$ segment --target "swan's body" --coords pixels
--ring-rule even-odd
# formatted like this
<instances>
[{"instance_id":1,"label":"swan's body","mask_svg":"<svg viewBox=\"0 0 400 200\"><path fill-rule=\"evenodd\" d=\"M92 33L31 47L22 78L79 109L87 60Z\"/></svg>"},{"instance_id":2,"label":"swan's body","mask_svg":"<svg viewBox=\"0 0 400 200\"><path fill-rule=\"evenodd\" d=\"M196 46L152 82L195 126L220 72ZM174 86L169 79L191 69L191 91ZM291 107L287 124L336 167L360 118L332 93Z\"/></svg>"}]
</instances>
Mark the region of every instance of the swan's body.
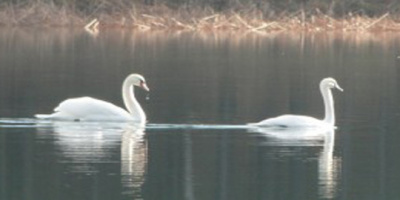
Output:
<instances>
[{"instance_id":1,"label":"swan's body","mask_svg":"<svg viewBox=\"0 0 400 200\"><path fill-rule=\"evenodd\" d=\"M326 78L321 81L320 86L321 93L323 97L325 109L325 118L322 120L314 118L309 116L295 115L284 115L273 118L267 119L257 123L253 123L249 124L250 126L267 127L280 127L284 128L299 127L322 127L331 128L335 126L334 104L331 89L336 88L343 92L343 90L333 78Z\"/></svg>"},{"instance_id":2,"label":"swan's body","mask_svg":"<svg viewBox=\"0 0 400 200\"><path fill-rule=\"evenodd\" d=\"M131 74L124 81L122 89L122 94L127 111L115 105L108 102L89 97L74 98L65 100L56 107L53 114L37 114L36 117L42 119L64 120L83 121L134 121L140 123L145 123L146 119L146 116L144 112L134 95L134 86L140 87L147 91L149 91L144 78L138 74Z\"/></svg>"},{"instance_id":3,"label":"swan's body","mask_svg":"<svg viewBox=\"0 0 400 200\"><path fill-rule=\"evenodd\" d=\"M253 124L253 125L262 126L269 126L285 128L288 127L310 127L319 126L317 127L324 126L330 126L330 124L325 122L325 121L317 119L313 117L300 115L294 115L286 114L288 115L284 115L264 120L258 123Z\"/></svg>"}]
</instances>

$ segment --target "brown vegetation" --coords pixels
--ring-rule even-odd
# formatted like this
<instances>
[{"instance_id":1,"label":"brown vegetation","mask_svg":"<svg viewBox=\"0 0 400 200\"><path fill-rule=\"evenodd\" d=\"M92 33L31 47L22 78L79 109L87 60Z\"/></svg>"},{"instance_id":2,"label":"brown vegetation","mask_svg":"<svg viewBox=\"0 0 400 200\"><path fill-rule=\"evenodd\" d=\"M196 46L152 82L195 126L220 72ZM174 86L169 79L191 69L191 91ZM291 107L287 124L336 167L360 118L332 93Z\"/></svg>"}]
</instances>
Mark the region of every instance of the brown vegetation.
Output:
<instances>
[{"instance_id":1,"label":"brown vegetation","mask_svg":"<svg viewBox=\"0 0 400 200\"><path fill-rule=\"evenodd\" d=\"M297 11L290 12L280 11L278 15L277 12L266 11L250 4L246 6L243 5L225 9L218 9L207 6L168 6L160 3L148 5L132 1L128 4L121 2L104 0L96 2L98 6L88 5L91 9L78 9L76 4L59 3L48 1L36 1L32 2L28 0L27 2L18 4L14 3L0 4L0 26L37 26L60 27L85 27L90 30L109 28L127 28L145 30L199 30L203 31L212 30L241 30L257 32L286 31L286 30L319 31L400 31L400 25L396 14L380 11L368 16L363 12L352 12L340 15L332 13L332 8L328 9L320 6L305 9L303 4ZM324 8L322 12L319 7Z\"/></svg>"}]
</instances>

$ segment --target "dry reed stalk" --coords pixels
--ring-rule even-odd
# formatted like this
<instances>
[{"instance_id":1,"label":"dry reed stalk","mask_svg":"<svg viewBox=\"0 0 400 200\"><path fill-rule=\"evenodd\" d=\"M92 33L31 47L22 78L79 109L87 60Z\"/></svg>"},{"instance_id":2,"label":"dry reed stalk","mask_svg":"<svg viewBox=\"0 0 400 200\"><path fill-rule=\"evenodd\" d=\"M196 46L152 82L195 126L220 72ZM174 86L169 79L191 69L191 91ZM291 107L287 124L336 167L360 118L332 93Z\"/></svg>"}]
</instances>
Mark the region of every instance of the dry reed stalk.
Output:
<instances>
[{"instance_id":1,"label":"dry reed stalk","mask_svg":"<svg viewBox=\"0 0 400 200\"><path fill-rule=\"evenodd\" d=\"M218 17L217 15L214 19L214 23L213 21L212 26L215 30L222 29L223 29L226 24L226 18L223 16L218 15Z\"/></svg>"},{"instance_id":2,"label":"dry reed stalk","mask_svg":"<svg viewBox=\"0 0 400 200\"><path fill-rule=\"evenodd\" d=\"M281 31L287 30L288 29L279 23L281 22L277 22L274 24L272 25Z\"/></svg>"},{"instance_id":3,"label":"dry reed stalk","mask_svg":"<svg viewBox=\"0 0 400 200\"><path fill-rule=\"evenodd\" d=\"M146 25L135 23L134 25L138 27L140 31L141 30L146 31L151 29L151 27Z\"/></svg>"},{"instance_id":4,"label":"dry reed stalk","mask_svg":"<svg viewBox=\"0 0 400 200\"><path fill-rule=\"evenodd\" d=\"M383 15L376 20L364 27L364 29L368 29L372 27L383 20L384 19L389 16L389 13L387 13Z\"/></svg>"},{"instance_id":5,"label":"dry reed stalk","mask_svg":"<svg viewBox=\"0 0 400 200\"><path fill-rule=\"evenodd\" d=\"M94 19L84 26L85 29L90 29L97 28L98 24L98 19L96 18Z\"/></svg>"},{"instance_id":6,"label":"dry reed stalk","mask_svg":"<svg viewBox=\"0 0 400 200\"><path fill-rule=\"evenodd\" d=\"M204 22L209 20L212 19L213 19L219 16L219 14L213 14L213 15L205 17L199 20L200 22Z\"/></svg>"},{"instance_id":7,"label":"dry reed stalk","mask_svg":"<svg viewBox=\"0 0 400 200\"><path fill-rule=\"evenodd\" d=\"M249 29L253 29L254 27L251 26L237 14L235 14L236 19L246 27Z\"/></svg>"},{"instance_id":8,"label":"dry reed stalk","mask_svg":"<svg viewBox=\"0 0 400 200\"><path fill-rule=\"evenodd\" d=\"M96 36L97 36L99 32L98 25L99 27L99 22L96 17L95 19L94 19L86 25L84 26L84 30L88 32L90 34L95 37Z\"/></svg>"},{"instance_id":9,"label":"dry reed stalk","mask_svg":"<svg viewBox=\"0 0 400 200\"><path fill-rule=\"evenodd\" d=\"M28 7L25 12L22 12L21 16L17 19L15 19L15 20L17 24L22 21L28 18L33 14L34 14L35 7L33 6L29 7Z\"/></svg>"},{"instance_id":10,"label":"dry reed stalk","mask_svg":"<svg viewBox=\"0 0 400 200\"><path fill-rule=\"evenodd\" d=\"M182 28L185 29L195 30L195 28L193 26L186 24L183 23L174 18L171 18L171 19L177 26Z\"/></svg>"},{"instance_id":11,"label":"dry reed stalk","mask_svg":"<svg viewBox=\"0 0 400 200\"><path fill-rule=\"evenodd\" d=\"M276 22L268 23L262 22L262 25L258 27L251 29L251 31L258 31L262 29L264 29L274 24Z\"/></svg>"},{"instance_id":12,"label":"dry reed stalk","mask_svg":"<svg viewBox=\"0 0 400 200\"><path fill-rule=\"evenodd\" d=\"M147 14L144 14L140 15L146 18L152 19L153 20L158 18L151 15Z\"/></svg>"},{"instance_id":13,"label":"dry reed stalk","mask_svg":"<svg viewBox=\"0 0 400 200\"><path fill-rule=\"evenodd\" d=\"M157 27L167 28L167 26L161 23L154 21L152 22L151 23L151 24Z\"/></svg>"}]
</instances>

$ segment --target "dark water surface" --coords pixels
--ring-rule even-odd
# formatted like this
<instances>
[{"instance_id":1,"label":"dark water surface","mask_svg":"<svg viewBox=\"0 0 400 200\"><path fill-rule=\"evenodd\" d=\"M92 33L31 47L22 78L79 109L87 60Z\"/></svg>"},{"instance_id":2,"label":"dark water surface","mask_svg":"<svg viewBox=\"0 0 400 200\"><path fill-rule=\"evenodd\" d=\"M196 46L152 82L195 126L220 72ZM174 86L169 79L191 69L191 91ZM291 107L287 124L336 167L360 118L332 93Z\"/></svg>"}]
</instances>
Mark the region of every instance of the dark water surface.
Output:
<instances>
[{"instance_id":1,"label":"dark water surface","mask_svg":"<svg viewBox=\"0 0 400 200\"><path fill-rule=\"evenodd\" d=\"M8 200L19 199L158 199L230 199L400 199L400 144L400 105L399 100L400 38L390 34L372 35L362 33L305 35L300 33L259 35L249 33L221 34L208 34L104 31L95 37L80 30L64 30L0 29L0 199ZM104 123L38 122L31 117L37 113L48 113L61 101L69 97L92 96L122 106L121 83L129 73L139 73L145 76L151 90L149 101L143 91L137 90L136 95L148 116L149 124L145 131L127 123ZM334 91L338 130L324 133L323 137L302 139L296 138L272 137L261 130L247 129L244 124L287 113L304 114L322 118L324 109L318 86L320 79L333 76L344 89L343 93Z\"/></svg>"}]
</instances>

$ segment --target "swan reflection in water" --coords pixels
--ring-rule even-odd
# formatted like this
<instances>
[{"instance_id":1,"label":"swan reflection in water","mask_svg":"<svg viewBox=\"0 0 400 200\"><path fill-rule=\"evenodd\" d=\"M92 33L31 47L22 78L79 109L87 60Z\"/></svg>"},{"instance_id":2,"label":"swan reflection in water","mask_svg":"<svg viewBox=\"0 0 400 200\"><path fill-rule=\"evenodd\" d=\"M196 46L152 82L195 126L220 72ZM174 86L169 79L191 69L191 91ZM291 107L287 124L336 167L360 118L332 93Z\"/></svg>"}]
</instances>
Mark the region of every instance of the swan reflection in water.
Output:
<instances>
[{"instance_id":1,"label":"swan reflection in water","mask_svg":"<svg viewBox=\"0 0 400 200\"><path fill-rule=\"evenodd\" d=\"M39 137L50 139L54 139L59 149L59 162L68 166L70 166L67 173L82 173L90 175L96 173L108 173L115 174L116 169L111 169L114 171L104 172L105 169L99 165L110 164L117 167L120 162L121 174L121 181L124 188L123 194L132 194L136 197L141 194L141 187L144 182L147 163L147 142L143 139L145 134L144 130L140 124L136 125L129 123L123 123L71 122L53 121L45 127L39 126L38 131ZM120 155L120 160L115 160Z\"/></svg>"},{"instance_id":2,"label":"swan reflection in water","mask_svg":"<svg viewBox=\"0 0 400 200\"><path fill-rule=\"evenodd\" d=\"M333 156L334 150L335 134L333 130L329 130L326 134L324 138L324 143L323 150L320 155L319 160L319 185L320 185L319 189L319 193L321 197L328 198L333 198L338 190L337 186L341 167L341 158Z\"/></svg>"},{"instance_id":3,"label":"swan reflection in water","mask_svg":"<svg viewBox=\"0 0 400 200\"><path fill-rule=\"evenodd\" d=\"M147 170L148 157L147 146L147 142L144 138L145 133L143 129L139 128L140 129L132 129L124 131L122 135L121 148L121 169L122 183L126 190L125 194L133 194L135 198L141 196L142 186L145 180L145 174Z\"/></svg>"},{"instance_id":4,"label":"swan reflection in water","mask_svg":"<svg viewBox=\"0 0 400 200\"><path fill-rule=\"evenodd\" d=\"M257 128L253 127L248 131L252 132L261 133L263 137L266 137L268 146L278 146L287 147L294 146L307 148L311 146L324 146L318 157L318 178L319 186L318 191L321 198L334 198L338 190L338 181L341 162L340 157L333 157L334 150L335 132L334 128L323 129L325 128ZM302 154L296 148L291 151L289 155L293 155ZM285 153L287 153L288 149L285 149Z\"/></svg>"}]
</instances>

